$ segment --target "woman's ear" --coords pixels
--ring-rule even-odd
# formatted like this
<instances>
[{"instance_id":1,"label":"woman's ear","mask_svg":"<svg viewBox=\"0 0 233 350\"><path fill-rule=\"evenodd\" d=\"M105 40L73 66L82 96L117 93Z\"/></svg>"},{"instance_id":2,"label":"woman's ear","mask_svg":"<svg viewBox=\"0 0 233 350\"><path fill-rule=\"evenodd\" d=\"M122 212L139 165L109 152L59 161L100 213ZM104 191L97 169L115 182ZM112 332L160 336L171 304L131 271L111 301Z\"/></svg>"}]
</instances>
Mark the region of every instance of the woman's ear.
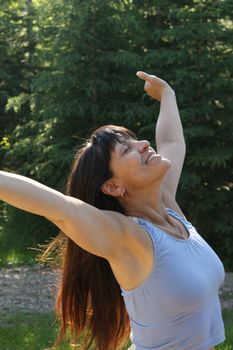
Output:
<instances>
[{"instance_id":1,"label":"woman's ear","mask_svg":"<svg viewBox=\"0 0 233 350\"><path fill-rule=\"evenodd\" d=\"M101 187L102 192L108 195L115 197L121 196L125 191L121 186L117 185L110 181L106 181Z\"/></svg>"}]
</instances>

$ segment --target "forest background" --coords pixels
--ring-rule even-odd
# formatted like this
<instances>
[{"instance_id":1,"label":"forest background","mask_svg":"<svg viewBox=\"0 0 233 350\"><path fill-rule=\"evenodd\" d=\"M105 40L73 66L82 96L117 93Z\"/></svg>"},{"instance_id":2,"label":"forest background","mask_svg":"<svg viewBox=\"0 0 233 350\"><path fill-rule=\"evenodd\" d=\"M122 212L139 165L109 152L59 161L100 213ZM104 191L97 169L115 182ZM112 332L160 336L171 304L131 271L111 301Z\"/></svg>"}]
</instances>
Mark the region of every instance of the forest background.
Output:
<instances>
[{"instance_id":1,"label":"forest background","mask_svg":"<svg viewBox=\"0 0 233 350\"><path fill-rule=\"evenodd\" d=\"M233 3L229 0L172 0L150 1L131 0L127 1L86 0L0 0L0 169L28 176L65 193L67 176L76 150L97 126L108 124L124 125L136 132L139 138L148 139L154 144L154 128L160 105L143 93L143 82L139 81L135 74L138 69L158 76L168 81L176 93L187 146L187 154L177 198L185 214L219 255L223 261L227 270L233 270L232 183L233 175L232 70L233 66L232 51L232 26ZM21 211L0 203L0 265L31 263L35 262L36 246L56 235L57 229L44 219Z\"/></svg>"}]
</instances>

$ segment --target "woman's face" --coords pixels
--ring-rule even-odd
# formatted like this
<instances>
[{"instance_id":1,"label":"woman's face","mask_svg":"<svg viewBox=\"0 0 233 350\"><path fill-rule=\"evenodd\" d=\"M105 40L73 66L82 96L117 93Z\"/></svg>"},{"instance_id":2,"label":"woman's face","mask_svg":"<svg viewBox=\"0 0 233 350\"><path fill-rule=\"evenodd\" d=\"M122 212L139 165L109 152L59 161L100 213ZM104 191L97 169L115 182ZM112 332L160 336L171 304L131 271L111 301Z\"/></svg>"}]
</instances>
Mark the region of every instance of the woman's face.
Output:
<instances>
[{"instance_id":1,"label":"woman's face","mask_svg":"<svg viewBox=\"0 0 233 350\"><path fill-rule=\"evenodd\" d=\"M159 154L157 154L148 141L144 140L139 141L134 139L126 139L122 137L119 143L117 142L114 150L111 155L110 168L113 173L113 179L117 184L122 186L129 191L133 189L146 187L151 185L153 182L161 180L170 167L170 161Z\"/></svg>"}]
</instances>

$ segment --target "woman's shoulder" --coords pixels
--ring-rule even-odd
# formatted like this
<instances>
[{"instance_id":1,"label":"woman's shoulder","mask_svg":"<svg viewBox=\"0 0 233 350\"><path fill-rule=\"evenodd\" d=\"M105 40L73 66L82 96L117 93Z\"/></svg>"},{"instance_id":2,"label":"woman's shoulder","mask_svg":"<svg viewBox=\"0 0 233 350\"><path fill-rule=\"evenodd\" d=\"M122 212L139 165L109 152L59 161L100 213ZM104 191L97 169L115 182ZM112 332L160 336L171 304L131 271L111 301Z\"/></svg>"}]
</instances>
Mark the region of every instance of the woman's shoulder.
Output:
<instances>
[{"instance_id":1,"label":"woman's shoulder","mask_svg":"<svg viewBox=\"0 0 233 350\"><path fill-rule=\"evenodd\" d=\"M132 289L139 285L146 278L153 266L153 253L154 251L153 244L145 228L138 222L144 219L138 219L115 212L109 212L108 213L113 219L117 220L122 227L123 232L115 248L120 254L116 254L114 259L110 259L110 265L117 280L121 287L127 290Z\"/></svg>"},{"instance_id":2,"label":"woman's shoulder","mask_svg":"<svg viewBox=\"0 0 233 350\"><path fill-rule=\"evenodd\" d=\"M103 211L108 214L111 218L117 222L118 222L119 228L124 232L125 236L130 237L133 239L137 239L138 236L141 237L145 234L145 232L142 228L140 224L145 221L145 222L147 221L143 219L138 217L132 216L128 216L124 214L118 212L105 210Z\"/></svg>"}]
</instances>

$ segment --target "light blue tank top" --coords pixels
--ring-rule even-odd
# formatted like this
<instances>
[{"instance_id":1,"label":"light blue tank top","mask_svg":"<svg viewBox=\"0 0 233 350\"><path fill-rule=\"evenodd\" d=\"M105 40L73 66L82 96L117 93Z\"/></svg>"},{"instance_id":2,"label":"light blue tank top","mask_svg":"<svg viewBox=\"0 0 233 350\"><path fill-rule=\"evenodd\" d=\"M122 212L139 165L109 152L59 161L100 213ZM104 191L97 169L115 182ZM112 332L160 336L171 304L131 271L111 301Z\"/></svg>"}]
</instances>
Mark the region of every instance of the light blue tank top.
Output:
<instances>
[{"instance_id":1,"label":"light blue tank top","mask_svg":"<svg viewBox=\"0 0 233 350\"><path fill-rule=\"evenodd\" d=\"M154 265L148 278L138 287L129 291L122 289L122 293L130 320L131 328L131 338L136 350L207 350L225 340L224 327L218 293L219 288L225 277L223 264L213 250L197 232L191 224L171 209L167 209L168 214L181 221L189 233L189 238L185 240L178 239L161 230L148 221L138 218L134 218L150 235L154 248Z\"/></svg>"}]
</instances>

